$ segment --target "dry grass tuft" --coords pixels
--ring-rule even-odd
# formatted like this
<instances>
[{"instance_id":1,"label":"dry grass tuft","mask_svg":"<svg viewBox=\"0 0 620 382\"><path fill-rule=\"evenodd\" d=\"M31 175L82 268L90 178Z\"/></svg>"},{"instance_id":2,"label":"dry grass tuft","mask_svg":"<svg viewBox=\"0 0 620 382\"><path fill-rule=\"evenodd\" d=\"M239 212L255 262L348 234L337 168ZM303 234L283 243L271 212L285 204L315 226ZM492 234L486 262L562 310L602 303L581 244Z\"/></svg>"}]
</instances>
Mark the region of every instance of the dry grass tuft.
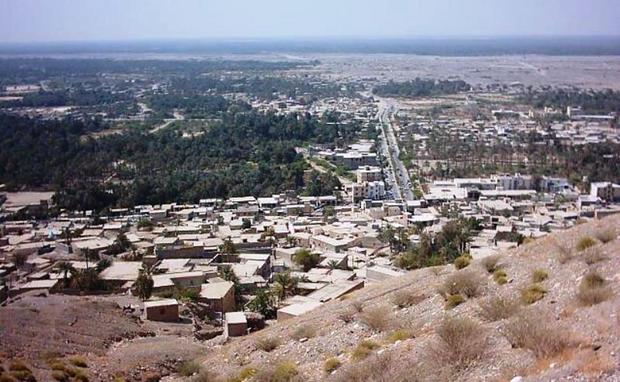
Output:
<instances>
[{"instance_id":1,"label":"dry grass tuft","mask_svg":"<svg viewBox=\"0 0 620 382\"><path fill-rule=\"evenodd\" d=\"M362 301L356 300L351 303L352 308L357 312L360 313L364 310L364 305Z\"/></svg>"},{"instance_id":2,"label":"dry grass tuft","mask_svg":"<svg viewBox=\"0 0 620 382\"><path fill-rule=\"evenodd\" d=\"M460 294L456 294L452 295L447 295L446 297L446 301L445 308L447 309L451 309L465 302L465 298Z\"/></svg>"},{"instance_id":3,"label":"dry grass tuft","mask_svg":"<svg viewBox=\"0 0 620 382\"><path fill-rule=\"evenodd\" d=\"M606 374L614 371L616 367L614 360L612 357L606 354L595 353L594 351L590 351L579 361L578 369L580 372L589 376L601 376L601 374Z\"/></svg>"},{"instance_id":4,"label":"dry grass tuft","mask_svg":"<svg viewBox=\"0 0 620 382\"><path fill-rule=\"evenodd\" d=\"M499 261L501 257L498 255L493 255L485 257L481 260L481 264L488 273L493 273L498 269L500 268Z\"/></svg>"},{"instance_id":5,"label":"dry grass tuft","mask_svg":"<svg viewBox=\"0 0 620 382\"><path fill-rule=\"evenodd\" d=\"M291 333L291 337L296 340L298 341L304 338L308 339L316 336L317 330L314 326L310 325L301 325L297 327L296 327L294 331Z\"/></svg>"},{"instance_id":6,"label":"dry grass tuft","mask_svg":"<svg viewBox=\"0 0 620 382\"><path fill-rule=\"evenodd\" d=\"M494 296L480 302L479 305L479 312L482 318L489 321L496 321L506 319L511 317L516 313L517 313L520 307L518 302L516 299L503 296Z\"/></svg>"},{"instance_id":7,"label":"dry grass tuft","mask_svg":"<svg viewBox=\"0 0 620 382\"><path fill-rule=\"evenodd\" d=\"M426 296L419 294L415 293L410 290L403 289L398 291L393 294L392 299L393 304L400 308L404 308L412 306L417 304L424 300Z\"/></svg>"},{"instance_id":8,"label":"dry grass tuft","mask_svg":"<svg viewBox=\"0 0 620 382\"><path fill-rule=\"evenodd\" d=\"M459 370L467 367L474 363L483 356L487 346L487 335L480 324L468 318L460 317L447 317L441 323L436 331L440 339L438 346L431 349L432 364L447 365Z\"/></svg>"},{"instance_id":9,"label":"dry grass tuft","mask_svg":"<svg viewBox=\"0 0 620 382\"><path fill-rule=\"evenodd\" d=\"M189 362L184 362L179 368L177 372L182 376L187 377L197 374L201 371L201 364L196 361L187 361Z\"/></svg>"},{"instance_id":10,"label":"dry grass tuft","mask_svg":"<svg viewBox=\"0 0 620 382\"><path fill-rule=\"evenodd\" d=\"M617 235L613 228L607 228L597 232L595 235L596 239L597 239L603 243L607 243L612 241L616 239Z\"/></svg>"},{"instance_id":11,"label":"dry grass tuft","mask_svg":"<svg viewBox=\"0 0 620 382\"><path fill-rule=\"evenodd\" d=\"M87 368L88 366L87 362L86 361L83 357L76 356L69 358L69 361L72 365L83 368Z\"/></svg>"},{"instance_id":12,"label":"dry grass tuft","mask_svg":"<svg viewBox=\"0 0 620 382\"><path fill-rule=\"evenodd\" d=\"M210 371L207 370L203 370L188 380L191 382L217 382L221 381L216 374Z\"/></svg>"},{"instance_id":13,"label":"dry grass tuft","mask_svg":"<svg viewBox=\"0 0 620 382\"><path fill-rule=\"evenodd\" d=\"M470 265L472 261L472 257L467 255L461 255L454 260L454 265L457 270L459 270L465 268Z\"/></svg>"},{"instance_id":14,"label":"dry grass tuft","mask_svg":"<svg viewBox=\"0 0 620 382\"><path fill-rule=\"evenodd\" d=\"M584 276L578 288L578 291L576 296L579 303L585 306L590 306L598 304L607 300L612 297L613 293L611 289L607 285L606 280L599 274L595 272L590 272Z\"/></svg>"},{"instance_id":15,"label":"dry grass tuft","mask_svg":"<svg viewBox=\"0 0 620 382\"><path fill-rule=\"evenodd\" d=\"M369 340L362 340L356 347L353 351L351 355L351 359L358 361L363 359L367 357L376 349L380 347L376 342Z\"/></svg>"},{"instance_id":16,"label":"dry grass tuft","mask_svg":"<svg viewBox=\"0 0 620 382\"><path fill-rule=\"evenodd\" d=\"M537 283L539 283L547 279L548 277L548 273L543 269L535 269L532 274L532 282Z\"/></svg>"},{"instance_id":17,"label":"dry grass tuft","mask_svg":"<svg viewBox=\"0 0 620 382\"><path fill-rule=\"evenodd\" d=\"M355 312L352 307L348 307L343 309L338 313L338 318L342 321L346 323L352 322L355 316Z\"/></svg>"},{"instance_id":18,"label":"dry grass tuft","mask_svg":"<svg viewBox=\"0 0 620 382\"><path fill-rule=\"evenodd\" d=\"M253 367L245 367L237 374L233 376L228 377L226 380L228 382L243 382L251 380L251 378L257 374L257 369Z\"/></svg>"},{"instance_id":19,"label":"dry grass tuft","mask_svg":"<svg viewBox=\"0 0 620 382\"><path fill-rule=\"evenodd\" d=\"M330 381L339 382L374 382L411 381L417 379L411 379L411 375L416 373L414 370L408 370L409 375L405 378L401 375L399 375L391 356L386 353L378 355L374 355L367 358L363 362L351 364L346 367L338 371Z\"/></svg>"},{"instance_id":20,"label":"dry grass tuft","mask_svg":"<svg viewBox=\"0 0 620 382\"><path fill-rule=\"evenodd\" d=\"M480 288L482 281L480 276L473 271L462 270L464 271L458 271L448 277L439 289L439 293L446 298L450 295L455 295L460 294L465 297L470 298L477 297L480 292Z\"/></svg>"},{"instance_id":21,"label":"dry grass tuft","mask_svg":"<svg viewBox=\"0 0 620 382\"><path fill-rule=\"evenodd\" d=\"M367 309L363 312L360 317L360 321L373 330L381 332L387 330L392 326L393 322L392 314L390 310L385 306L378 306Z\"/></svg>"},{"instance_id":22,"label":"dry grass tuft","mask_svg":"<svg viewBox=\"0 0 620 382\"><path fill-rule=\"evenodd\" d=\"M253 381L260 382L287 382L300 381L305 380L300 376L300 372L294 362L288 361L281 361L272 367L261 371L257 373L254 377Z\"/></svg>"},{"instance_id":23,"label":"dry grass tuft","mask_svg":"<svg viewBox=\"0 0 620 382\"><path fill-rule=\"evenodd\" d=\"M493 278L497 284L502 285L506 284L508 281L507 274L505 270L501 269L496 269L493 273Z\"/></svg>"},{"instance_id":24,"label":"dry grass tuft","mask_svg":"<svg viewBox=\"0 0 620 382\"><path fill-rule=\"evenodd\" d=\"M525 288L521 290L521 299L523 303L528 304L532 304L540 300L544 297L547 292L547 290L542 286L540 284L534 283Z\"/></svg>"},{"instance_id":25,"label":"dry grass tuft","mask_svg":"<svg viewBox=\"0 0 620 382\"><path fill-rule=\"evenodd\" d=\"M342 364L340 360L337 358L333 357L326 360L323 366L323 371L328 374L329 374L338 369Z\"/></svg>"},{"instance_id":26,"label":"dry grass tuft","mask_svg":"<svg viewBox=\"0 0 620 382\"><path fill-rule=\"evenodd\" d=\"M596 245L597 244L596 240L589 236L583 236L585 237L580 238L576 246L577 251L581 252Z\"/></svg>"},{"instance_id":27,"label":"dry grass tuft","mask_svg":"<svg viewBox=\"0 0 620 382\"><path fill-rule=\"evenodd\" d=\"M555 248L557 252L557 259L560 264L564 264L568 262L573 259L574 256L572 251L569 247L562 243L556 240L554 244Z\"/></svg>"},{"instance_id":28,"label":"dry grass tuft","mask_svg":"<svg viewBox=\"0 0 620 382\"><path fill-rule=\"evenodd\" d=\"M551 356L559 353L569 347L572 343L569 333L556 322L552 317L548 317L539 312L530 311L522 312L504 327L504 334L514 347L529 349L539 358Z\"/></svg>"},{"instance_id":29,"label":"dry grass tuft","mask_svg":"<svg viewBox=\"0 0 620 382\"><path fill-rule=\"evenodd\" d=\"M588 266L605 260L608 258L597 248L589 248L588 250L584 251L582 258Z\"/></svg>"},{"instance_id":30,"label":"dry grass tuft","mask_svg":"<svg viewBox=\"0 0 620 382\"><path fill-rule=\"evenodd\" d=\"M255 345L257 349L267 352L270 352L275 349L280 345L280 341L278 338L274 337L264 337L257 340L256 339Z\"/></svg>"},{"instance_id":31,"label":"dry grass tuft","mask_svg":"<svg viewBox=\"0 0 620 382\"><path fill-rule=\"evenodd\" d=\"M392 332L386 337L386 341L389 343L394 343L398 341L403 341L414 337L413 331L408 329L399 329Z\"/></svg>"}]
</instances>

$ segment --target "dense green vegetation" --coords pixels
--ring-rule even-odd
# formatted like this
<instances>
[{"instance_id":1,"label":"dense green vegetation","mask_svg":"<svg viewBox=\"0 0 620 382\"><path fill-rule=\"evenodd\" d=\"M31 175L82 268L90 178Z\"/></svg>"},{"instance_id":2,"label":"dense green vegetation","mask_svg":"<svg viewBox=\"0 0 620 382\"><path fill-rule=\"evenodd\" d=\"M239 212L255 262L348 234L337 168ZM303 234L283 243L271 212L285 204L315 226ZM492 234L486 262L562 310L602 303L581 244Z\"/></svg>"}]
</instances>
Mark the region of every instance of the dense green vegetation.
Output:
<instances>
[{"instance_id":1,"label":"dense green vegetation","mask_svg":"<svg viewBox=\"0 0 620 382\"><path fill-rule=\"evenodd\" d=\"M536 133L514 136L511 143L498 143L492 146L484 145L480 142L455 135L451 135L440 129L436 129L430 132L427 144L429 155L428 159L440 159L445 162L432 170L430 175L441 177L473 177L498 173L511 173L518 172L533 175L537 178L544 175L565 177L577 183L585 179L589 181L620 181L620 145L612 142L581 145L565 145L558 139L548 140Z\"/></svg>"},{"instance_id":2,"label":"dense green vegetation","mask_svg":"<svg viewBox=\"0 0 620 382\"><path fill-rule=\"evenodd\" d=\"M201 198L246 195L265 195L286 190L303 191L306 165L301 155L296 153L295 147L306 142L329 143L341 140L348 142L357 134L358 126L354 124L327 124L339 118L336 114L329 114L320 119L304 114L279 115L252 111L241 111L237 108L222 113L221 119L204 128L202 134L190 139L184 138L181 132L167 128L155 134L139 129L131 129L124 133L94 139L86 134L106 127L98 120L82 120L44 121L0 114L0 143L4 148L0 154L0 181L13 190L25 186L34 187L58 189L57 200L62 207L73 209L102 209L111 205L155 204L173 201L197 202ZM310 195L331 194L339 184L333 176L310 173L311 187L307 190Z\"/></svg>"},{"instance_id":3,"label":"dense green vegetation","mask_svg":"<svg viewBox=\"0 0 620 382\"><path fill-rule=\"evenodd\" d=\"M406 97L422 97L435 96L449 94L455 94L461 92L470 90L471 86L462 80L430 80L417 78L413 80L405 82L395 82L390 80L388 83L377 86L373 89L373 93L379 96Z\"/></svg>"},{"instance_id":4,"label":"dense green vegetation","mask_svg":"<svg viewBox=\"0 0 620 382\"><path fill-rule=\"evenodd\" d=\"M547 89L539 91L531 90L523 94L520 98L524 102L538 108L548 107L552 107L564 109L569 106L581 106L586 113L596 113L607 114L613 112L620 112L620 92L614 91L610 89L602 91L587 91L576 89L555 89Z\"/></svg>"},{"instance_id":5,"label":"dense green vegetation","mask_svg":"<svg viewBox=\"0 0 620 382\"><path fill-rule=\"evenodd\" d=\"M475 231L480 229L478 221L473 218L461 218L450 221L443 226L442 231L437 234L434 238L425 233L420 235L420 243L412 249L409 245L394 259L394 264L399 267L405 269L415 269L424 267L442 265L453 262L465 253L466 245L469 242Z\"/></svg>"},{"instance_id":6,"label":"dense green vegetation","mask_svg":"<svg viewBox=\"0 0 620 382\"><path fill-rule=\"evenodd\" d=\"M318 61L302 62L274 62L250 60L133 60L92 59L13 58L0 60L0 86L19 84L29 84L44 81L62 82L98 77L103 73L114 74L147 74L155 78L166 75L183 74L192 77L198 76L210 71L240 71L247 72L268 70L272 71L283 70L316 65Z\"/></svg>"}]
</instances>

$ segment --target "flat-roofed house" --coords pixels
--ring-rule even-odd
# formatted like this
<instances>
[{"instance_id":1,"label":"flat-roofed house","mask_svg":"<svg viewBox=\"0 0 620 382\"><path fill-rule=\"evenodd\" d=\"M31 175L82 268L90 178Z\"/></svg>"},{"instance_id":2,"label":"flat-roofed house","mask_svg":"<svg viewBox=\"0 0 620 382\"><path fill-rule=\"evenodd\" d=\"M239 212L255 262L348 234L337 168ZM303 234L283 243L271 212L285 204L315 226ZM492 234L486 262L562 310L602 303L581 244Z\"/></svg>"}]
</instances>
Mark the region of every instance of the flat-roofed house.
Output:
<instances>
[{"instance_id":1,"label":"flat-roofed house","mask_svg":"<svg viewBox=\"0 0 620 382\"><path fill-rule=\"evenodd\" d=\"M166 300L149 301L145 301L144 306L146 319L154 321L163 321L174 322L179 320L179 316L178 301L175 299L164 299Z\"/></svg>"},{"instance_id":2,"label":"flat-roofed house","mask_svg":"<svg viewBox=\"0 0 620 382\"><path fill-rule=\"evenodd\" d=\"M277 320L281 321L299 316L312 310L322 305L322 303L317 301L306 301L292 304L277 310Z\"/></svg>"},{"instance_id":3,"label":"flat-roofed house","mask_svg":"<svg viewBox=\"0 0 620 382\"><path fill-rule=\"evenodd\" d=\"M337 253L345 250L349 247L355 245L356 239L354 238L340 238L338 239L323 235L316 235L310 239L312 246L316 248Z\"/></svg>"},{"instance_id":4,"label":"flat-roofed house","mask_svg":"<svg viewBox=\"0 0 620 382\"><path fill-rule=\"evenodd\" d=\"M247 319L244 312L229 312L225 314L225 333L227 337L232 337L243 336L247 334Z\"/></svg>"},{"instance_id":5,"label":"flat-roofed house","mask_svg":"<svg viewBox=\"0 0 620 382\"><path fill-rule=\"evenodd\" d=\"M219 282L202 284L200 294L200 300L210 305L213 310L219 312L224 313L233 311L235 308L235 303L234 284L228 280L223 282Z\"/></svg>"}]
</instances>

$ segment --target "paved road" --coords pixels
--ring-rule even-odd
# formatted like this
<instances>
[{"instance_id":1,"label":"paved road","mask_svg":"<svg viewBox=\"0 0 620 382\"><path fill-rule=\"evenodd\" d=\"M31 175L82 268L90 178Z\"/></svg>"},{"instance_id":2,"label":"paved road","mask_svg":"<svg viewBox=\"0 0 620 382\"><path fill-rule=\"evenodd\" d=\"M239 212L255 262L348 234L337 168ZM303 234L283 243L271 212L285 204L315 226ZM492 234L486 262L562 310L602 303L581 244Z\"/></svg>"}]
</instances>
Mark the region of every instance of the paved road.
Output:
<instances>
[{"instance_id":1,"label":"paved road","mask_svg":"<svg viewBox=\"0 0 620 382\"><path fill-rule=\"evenodd\" d=\"M388 182L390 184L396 199L410 200L414 200L414 196L411 187L411 182L407 170L399 157L400 150L398 145L398 141L395 136L391 121L391 116L396 110L396 101L388 99L380 99L377 117L380 123L382 131L382 145L381 149L383 154L388 157L388 162L389 166L387 170Z\"/></svg>"}]
</instances>

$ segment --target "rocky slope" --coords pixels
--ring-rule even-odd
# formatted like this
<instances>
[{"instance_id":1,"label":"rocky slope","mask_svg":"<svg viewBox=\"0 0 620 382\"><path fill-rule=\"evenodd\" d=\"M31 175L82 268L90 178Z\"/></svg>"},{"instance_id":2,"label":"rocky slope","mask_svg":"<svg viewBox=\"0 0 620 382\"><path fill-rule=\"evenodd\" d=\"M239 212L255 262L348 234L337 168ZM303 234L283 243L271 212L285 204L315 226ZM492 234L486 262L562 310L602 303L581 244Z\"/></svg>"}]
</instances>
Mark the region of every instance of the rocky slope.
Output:
<instances>
[{"instance_id":1,"label":"rocky slope","mask_svg":"<svg viewBox=\"0 0 620 382\"><path fill-rule=\"evenodd\" d=\"M301 317L276 324L260 332L222 344L214 340L212 349L199 359L203 372L193 380L243 380L252 375L252 380L350 381L483 380L487 381L532 380L620 380L620 241L617 237L620 230L620 214L608 218L579 225L571 230L550 235L507 252L496 259L479 260L458 271L453 265L413 271L402 277L369 286L338 301L333 301Z\"/></svg>"}]
</instances>

